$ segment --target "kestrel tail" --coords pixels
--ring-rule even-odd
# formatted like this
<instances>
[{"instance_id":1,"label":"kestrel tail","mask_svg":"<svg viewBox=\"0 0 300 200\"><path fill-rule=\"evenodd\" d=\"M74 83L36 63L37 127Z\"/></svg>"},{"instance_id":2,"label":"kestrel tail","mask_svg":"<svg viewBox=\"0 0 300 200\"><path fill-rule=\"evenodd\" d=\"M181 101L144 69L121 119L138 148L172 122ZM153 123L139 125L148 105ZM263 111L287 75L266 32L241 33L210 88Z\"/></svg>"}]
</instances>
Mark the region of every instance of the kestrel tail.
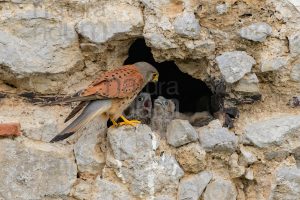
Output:
<instances>
[{"instance_id":1,"label":"kestrel tail","mask_svg":"<svg viewBox=\"0 0 300 200\"><path fill-rule=\"evenodd\" d=\"M158 82L158 72L151 64L144 62L138 62L132 65L126 65L103 73L85 89L78 92L74 95L55 102L49 103L52 105L77 101L81 102L75 107L66 119L65 122L73 118L76 114L82 110L81 114L68 126L63 131L53 138L50 142L56 142L67 138L82 128L96 116L99 115L105 115L110 118L114 125L135 125L140 122L136 120L127 120L122 114L123 112L131 103L148 82ZM121 117L123 121L118 124L116 120Z\"/></svg>"}]
</instances>

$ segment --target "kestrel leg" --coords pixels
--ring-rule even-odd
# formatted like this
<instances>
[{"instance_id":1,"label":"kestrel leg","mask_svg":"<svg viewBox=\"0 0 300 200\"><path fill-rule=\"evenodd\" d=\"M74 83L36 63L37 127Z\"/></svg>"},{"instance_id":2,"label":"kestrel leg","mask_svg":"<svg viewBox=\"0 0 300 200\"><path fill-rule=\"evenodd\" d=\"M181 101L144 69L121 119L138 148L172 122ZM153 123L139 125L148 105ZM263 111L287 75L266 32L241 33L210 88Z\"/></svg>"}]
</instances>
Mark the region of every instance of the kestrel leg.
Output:
<instances>
[{"instance_id":1,"label":"kestrel leg","mask_svg":"<svg viewBox=\"0 0 300 200\"><path fill-rule=\"evenodd\" d=\"M120 116L122 119L124 121L118 124L122 126L123 125L127 125L136 126L136 125L141 123L141 121L135 120L130 120L126 119L123 115Z\"/></svg>"},{"instance_id":2,"label":"kestrel leg","mask_svg":"<svg viewBox=\"0 0 300 200\"><path fill-rule=\"evenodd\" d=\"M111 122L112 122L114 127L117 127L118 125L118 124L114 119L110 117Z\"/></svg>"}]
</instances>

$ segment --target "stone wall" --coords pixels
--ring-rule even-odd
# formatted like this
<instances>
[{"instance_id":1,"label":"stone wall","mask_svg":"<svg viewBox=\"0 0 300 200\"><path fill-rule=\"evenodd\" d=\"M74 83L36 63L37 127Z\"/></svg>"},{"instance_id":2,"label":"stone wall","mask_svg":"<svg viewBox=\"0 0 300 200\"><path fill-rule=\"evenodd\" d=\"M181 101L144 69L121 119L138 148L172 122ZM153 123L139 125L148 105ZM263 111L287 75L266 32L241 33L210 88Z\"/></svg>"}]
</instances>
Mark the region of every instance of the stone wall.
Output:
<instances>
[{"instance_id":1,"label":"stone wall","mask_svg":"<svg viewBox=\"0 0 300 200\"><path fill-rule=\"evenodd\" d=\"M300 120L299 99L290 100L300 94L300 13L288 0L139 0L43 0L1 0L0 8L0 122L21 122L23 136L15 138L0 138L0 200L40 200L83 199L92 200L129 199L169 200L177 199L232 200L255 199L264 200L300 199ZM71 94L86 86L102 71L122 65L128 54L129 47L136 39L145 37L146 44L151 48L155 60L159 62L171 60L177 64L181 71L205 82L216 94L215 81L224 80L226 85L225 108L235 107L239 108L239 117L234 120L234 126L231 130L222 126L222 119L215 119L206 126L198 128L193 127L186 121L180 119L169 124L165 139L146 125L134 127L106 128L106 122L98 117L84 129L65 141L53 144L48 142L64 127L64 120L72 106L37 106L32 100L35 94L47 96ZM299 6L299 2L294 0L294 4Z\"/></svg>"}]
</instances>

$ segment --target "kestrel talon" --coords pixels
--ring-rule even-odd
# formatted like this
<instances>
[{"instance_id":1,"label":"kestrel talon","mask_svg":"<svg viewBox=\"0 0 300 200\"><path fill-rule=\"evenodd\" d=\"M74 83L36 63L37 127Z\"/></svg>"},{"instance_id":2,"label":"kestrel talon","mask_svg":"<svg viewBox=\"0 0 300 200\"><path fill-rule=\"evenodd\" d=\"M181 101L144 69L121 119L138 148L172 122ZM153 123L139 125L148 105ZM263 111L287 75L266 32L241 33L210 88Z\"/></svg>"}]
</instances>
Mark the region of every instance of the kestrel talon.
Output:
<instances>
[{"instance_id":1,"label":"kestrel talon","mask_svg":"<svg viewBox=\"0 0 300 200\"><path fill-rule=\"evenodd\" d=\"M135 125L140 122L136 120L127 120L122 114L123 112L131 103L148 82L158 82L158 72L151 64L144 62L138 62L131 65L126 65L103 73L90 85L85 89L78 92L74 95L52 103L52 105L77 101L81 102L75 107L66 119L65 122L73 118L78 112L82 110L81 114L68 126L63 131L53 138L50 142L54 142L62 140L72 135L77 131L81 129L97 115L105 115L110 118L114 125ZM118 124L116 120L121 117L123 121Z\"/></svg>"}]
</instances>

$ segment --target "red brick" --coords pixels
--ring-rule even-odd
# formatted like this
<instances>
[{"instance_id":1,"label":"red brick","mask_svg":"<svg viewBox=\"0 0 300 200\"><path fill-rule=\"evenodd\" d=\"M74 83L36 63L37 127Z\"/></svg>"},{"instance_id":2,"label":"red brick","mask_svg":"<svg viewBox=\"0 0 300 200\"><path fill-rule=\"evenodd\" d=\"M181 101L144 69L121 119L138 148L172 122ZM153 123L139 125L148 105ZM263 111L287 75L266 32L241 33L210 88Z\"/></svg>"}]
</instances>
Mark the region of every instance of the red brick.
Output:
<instances>
[{"instance_id":1,"label":"red brick","mask_svg":"<svg viewBox=\"0 0 300 200\"><path fill-rule=\"evenodd\" d=\"M21 134L20 127L21 129L20 123L2 123L4 124L0 124L0 136L20 136Z\"/></svg>"}]
</instances>

